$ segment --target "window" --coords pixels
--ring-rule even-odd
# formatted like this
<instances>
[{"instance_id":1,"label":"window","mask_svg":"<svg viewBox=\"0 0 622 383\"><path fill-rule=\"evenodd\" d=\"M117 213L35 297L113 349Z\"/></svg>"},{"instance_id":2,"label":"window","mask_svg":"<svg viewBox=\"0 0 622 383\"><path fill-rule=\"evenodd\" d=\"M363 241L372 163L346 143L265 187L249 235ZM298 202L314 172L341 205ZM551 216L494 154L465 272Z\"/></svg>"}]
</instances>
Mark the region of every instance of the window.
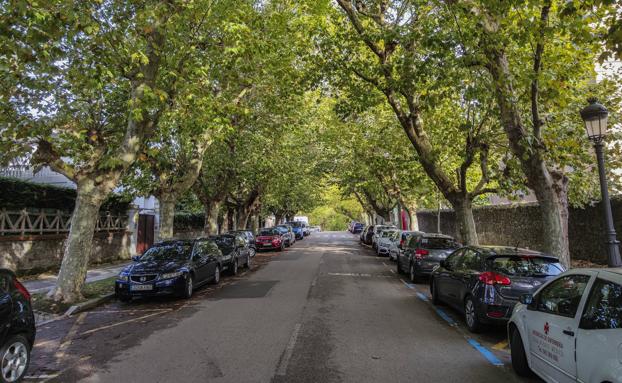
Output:
<instances>
[{"instance_id":1,"label":"window","mask_svg":"<svg viewBox=\"0 0 622 383\"><path fill-rule=\"evenodd\" d=\"M622 328L622 286L615 283L599 279L597 279L592 289L581 320L581 328L588 329L613 329Z\"/></svg>"},{"instance_id":2,"label":"window","mask_svg":"<svg viewBox=\"0 0 622 383\"><path fill-rule=\"evenodd\" d=\"M492 265L492 270L509 276L523 276L536 277L555 276L561 274L565 269L557 260L549 258L528 256L500 256L495 258L491 261Z\"/></svg>"},{"instance_id":3,"label":"window","mask_svg":"<svg viewBox=\"0 0 622 383\"><path fill-rule=\"evenodd\" d=\"M464 252L465 251L461 249L453 253L446 259L445 263L448 269L453 270L455 270L458 266L462 260Z\"/></svg>"},{"instance_id":4,"label":"window","mask_svg":"<svg viewBox=\"0 0 622 383\"><path fill-rule=\"evenodd\" d=\"M407 246L410 248L416 248L419 238L418 236L414 235L409 237Z\"/></svg>"},{"instance_id":5,"label":"window","mask_svg":"<svg viewBox=\"0 0 622 383\"><path fill-rule=\"evenodd\" d=\"M586 275L570 275L554 281L539 293L537 300L537 307L538 311L569 317L574 317L578 308L582 296L590 277Z\"/></svg>"},{"instance_id":6,"label":"window","mask_svg":"<svg viewBox=\"0 0 622 383\"><path fill-rule=\"evenodd\" d=\"M482 269L482 264L481 259L478 253L471 249L465 249L463 253L464 254L462 258L463 260L459 268L462 270L473 270L478 271Z\"/></svg>"},{"instance_id":7,"label":"window","mask_svg":"<svg viewBox=\"0 0 622 383\"><path fill-rule=\"evenodd\" d=\"M423 237L420 242L421 247L427 249L453 249L458 247L454 240L449 238L427 237Z\"/></svg>"}]
</instances>

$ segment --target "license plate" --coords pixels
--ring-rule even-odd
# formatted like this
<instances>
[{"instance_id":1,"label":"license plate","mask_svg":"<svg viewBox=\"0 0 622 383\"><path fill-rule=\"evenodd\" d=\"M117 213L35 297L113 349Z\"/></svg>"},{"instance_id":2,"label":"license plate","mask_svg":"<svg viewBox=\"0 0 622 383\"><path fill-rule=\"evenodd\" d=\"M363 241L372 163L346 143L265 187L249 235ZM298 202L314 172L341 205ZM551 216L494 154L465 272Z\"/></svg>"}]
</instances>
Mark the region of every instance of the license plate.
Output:
<instances>
[{"instance_id":1,"label":"license plate","mask_svg":"<svg viewBox=\"0 0 622 383\"><path fill-rule=\"evenodd\" d=\"M153 290L153 285L149 284L145 285L131 285L130 288L131 291L148 291Z\"/></svg>"},{"instance_id":2,"label":"license plate","mask_svg":"<svg viewBox=\"0 0 622 383\"><path fill-rule=\"evenodd\" d=\"M271 247L271 244L267 243L263 244L264 247Z\"/></svg>"}]
</instances>

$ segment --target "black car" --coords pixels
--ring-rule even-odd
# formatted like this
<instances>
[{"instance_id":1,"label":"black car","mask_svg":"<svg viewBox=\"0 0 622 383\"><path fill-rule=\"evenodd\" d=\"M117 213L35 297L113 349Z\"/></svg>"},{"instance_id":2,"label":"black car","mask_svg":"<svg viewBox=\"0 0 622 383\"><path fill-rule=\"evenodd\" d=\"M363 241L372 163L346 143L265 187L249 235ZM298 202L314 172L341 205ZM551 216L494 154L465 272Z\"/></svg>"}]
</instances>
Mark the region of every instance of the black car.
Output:
<instances>
[{"instance_id":1,"label":"black car","mask_svg":"<svg viewBox=\"0 0 622 383\"><path fill-rule=\"evenodd\" d=\"M29 292L17 279L14 273L7 269L0 269L0 382L19 382L26 373L30 360L30 354L35 338L36 332L34 315L32 310Z\"/></svg>"},{"instance_id":2,"label":"black car","mask_svg":"<svg viewBox=\"0 0 622 383\"><path fill-rule=\"evenodd\" d=\"M235 233L237 234L225 234L217 236L210 236L209 239L215 241L215 242L222 253L222 264L223 270L227 270L232 275L237 275L240 264L250 269L252 260L251 256L252 250L243 234Z\"/></svg>"},{"instance_id":3,"label":"black car","mask_svg":"<svg viewBox=\"0 0 622 383\"><path fill-rule=\"evenodd\" d=\"M351 231L352 234L358 234L362 232L364 228L364 224L359 222L357 222L353 224Z\"/></svg>"},{"instance_id":4,"label":"black car","mask_svg":"<svg viewBox=\"0 0 622 383\"><path fill-rule=\"evenodd\" d=\"M420 277L429 276L435 267L439 266L439 263L461 246L451 237L443 234L427 233L419 233L410 237L406 243L402 245L402 250L397 256L397 270L398 274L408 272L411 283L416 283Z\"/></svg>"},{"instance_id":5,"label":"black car","mask_svg":"<svg viewBox=\"0 0 622 383\"><path fill-rule=\"evenodd\" d=\"M457 250L448 257L433 271L430 282L430 288L434 305L443 302L453 306L464 313L467 326L471 332L477 332L486 323L504 323L511 317L513 309L522 294L532 293L544 283L565 270L557 258L531 250L509 247L479 246L468 246Z\"/></svg>"},{"instance_id":6,"label":"black car","mask_svg":"<svg viewBox=\"0 0 622 383\"><path fill-rule=\"evenodd\" d=\"M134 262L123 269L120 273L115 284L115 294L122 301L129 301L134 297L162 295L175 295L190 298L195 288L208 282L219 283L222 269L222 254L215 241L204 239L196 240L178 240L159 242L149 249L141 256L132 257Z\"/></svg>"},{"instance_id":7,"label":"black car","mask_svg":"<svg viewBox=\"0 0 622 383\"><path fill-rule=\"evenodd\" d=\"M245 239L246 239L247 243L251 250L251 257L254 257L256 253L257 248L256 247L256 241L255 234L250 230L236 230L232 231L229 231L228 234L235 234L235 233L244 235Z\"/></svg>"}]
</instances>

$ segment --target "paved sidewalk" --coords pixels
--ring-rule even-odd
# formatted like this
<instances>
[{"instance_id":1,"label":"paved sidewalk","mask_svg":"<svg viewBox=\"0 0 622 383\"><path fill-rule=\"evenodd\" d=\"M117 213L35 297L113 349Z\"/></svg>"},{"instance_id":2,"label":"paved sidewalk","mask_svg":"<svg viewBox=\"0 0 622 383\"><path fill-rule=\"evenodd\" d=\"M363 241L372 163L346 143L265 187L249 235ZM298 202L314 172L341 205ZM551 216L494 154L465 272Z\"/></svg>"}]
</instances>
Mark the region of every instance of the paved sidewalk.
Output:
<instances>
[{"instance_id":1,"label":"paved sidewalk","mask_svg":"<svg viewBox=\"0 0 622 383\"><path fill-rule=\"evenodd\" d=\"M112 277L119 273L127 263L118 263L120 264L110 265L99 268L92 269L87 272L86 282L88 283ZM40 293L49 291L55 284L57 279L56 275L46 275L38 279L27 281L23 281L23 285L27 288L30 293Z\"/></svg>"}]
</instances>

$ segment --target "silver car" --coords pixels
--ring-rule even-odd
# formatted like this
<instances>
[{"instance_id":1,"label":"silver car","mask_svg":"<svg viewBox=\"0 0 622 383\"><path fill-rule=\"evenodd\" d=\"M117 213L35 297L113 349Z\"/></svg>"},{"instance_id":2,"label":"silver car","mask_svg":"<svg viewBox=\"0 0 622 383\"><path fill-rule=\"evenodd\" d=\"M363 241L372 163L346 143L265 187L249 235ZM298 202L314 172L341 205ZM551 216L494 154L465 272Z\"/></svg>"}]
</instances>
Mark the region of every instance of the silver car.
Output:
<instances>
[{"instance_id":1,"label":"silver car","mask_svg":"<svg viewBox=\"0 0 622 383\"><path fill-rule=\"evenodd\" d=\"M399 230L382 230L379 234L377 241L377 252L376 250L378 256L384 256L384 255L388 256L392 244L396 243L400 237L401 231Z\"/></svg>"},{"instance_id":2,"label":"silver car","mask_svg":"<svg viewBox=\"0 0 622 383\"><path fill-rule=\"evenodd\" d=\"M374 226L373 231L374 231L372 237L372 248L376 250L377 248L377 241L379 237L381 232L387 230L397 230L397 227L393 225L376 225L378 226Z\"/></svg>"}]
</instances>

